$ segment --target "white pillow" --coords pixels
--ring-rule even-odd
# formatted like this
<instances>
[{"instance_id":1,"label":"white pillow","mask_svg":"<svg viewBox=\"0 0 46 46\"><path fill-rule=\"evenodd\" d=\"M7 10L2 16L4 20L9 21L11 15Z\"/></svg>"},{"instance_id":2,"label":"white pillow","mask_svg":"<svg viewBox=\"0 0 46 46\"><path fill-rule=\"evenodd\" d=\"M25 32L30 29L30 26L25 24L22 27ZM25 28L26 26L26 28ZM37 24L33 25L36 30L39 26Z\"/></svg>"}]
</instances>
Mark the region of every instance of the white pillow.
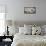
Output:
<instances>
[{"instance_id":1,"label":"white pillow","mask_svg":"<svg viewBox=\"0 0 46 46\"><path fill-rule=\"evenodd\" d=\"M36 27L32 27L32 35L36 34Z\"/></svg>"},{"instance_id":2,"label":"white pillow","mask_svg":"<svg viewBox=\"0 0 46 46\"><path fill-rule=\"evenodd\" d=\"M30 35L32 33L30 28L20 27L19 28L19 33L21 34L25 34Z\"/></svg>"},{"instance_id":3,"label":"white pillow","mask_svg":"<svg viewBox=\"0 0 46 46\"><path fill-rule=\"evenodd\" d=\"M24 27L32 29L32 25L28 25L24 24Z\"/></svg>"},{"instance_id":4,"label":"white pillow","mask_svg":"<svg viewBox=\"0 0 46 46\"><path fill-rule=\"evenodd\" d=\"M32 29L30 28L26 28L25 26L25 30L24 34L29 35L33 34L32 33Z\"/></svg>"},{"instance_id":5,"label":"white pillow","mask_svg":"<svg viewBox=\"0 0 46 46\"><path fill-rule=\"evenodd\" d=\"M45 30L45 28L43 24L41 27L41 34L43 37Z\"/></svg>"},{"instance_id":6,"label":"white pillow","mask_svg":"<svg viewBox=\"0 0 46 46\"><path fill-rule=\"evenodd\" d=\"M24 30L25 32L24 27L19 27L19 32L20 34L24 34Z\"/></svg>"},{"instance_id":7,"label":"white pillow","mask_svg":"<svg viewBox=\"0 0 46 46\"><path fill-rule=\"evenodd\" d=\"M44 33L46 33L46 25L43 25L42 28L44 29Z\"/></svg>"},{"instance_id":8,"label":"white pillow","mask_svg":"<svg viewBox=\"0 0 46 46\"><path fill-rule=\"evenodd\" d=\"M24 24L25 30L29 33L27 34L32 34L32 25L28 25Z\"/></svg>"},{"instance_id":9,"label":"white pillow","mask_svg":"<svg viewBox=\"0 0 46 46\"><path fill-rule=\"evenodd\" d=\"M37 34L35 35L39 35L41 32L41 28L38 26L34 27L32 27L32 35Z\"/></svg>"},{"instance_id":10,"label":"white pillow","mask_svg":"<svg viewBox=\"0 0 46 46\"><path fill-rule=\"evenodd\" d=\"M19 32L19 28L14 26L9 26L9 30L7 31L9 31L9 35L14 35Z\"/></svg>"}]
</instances>

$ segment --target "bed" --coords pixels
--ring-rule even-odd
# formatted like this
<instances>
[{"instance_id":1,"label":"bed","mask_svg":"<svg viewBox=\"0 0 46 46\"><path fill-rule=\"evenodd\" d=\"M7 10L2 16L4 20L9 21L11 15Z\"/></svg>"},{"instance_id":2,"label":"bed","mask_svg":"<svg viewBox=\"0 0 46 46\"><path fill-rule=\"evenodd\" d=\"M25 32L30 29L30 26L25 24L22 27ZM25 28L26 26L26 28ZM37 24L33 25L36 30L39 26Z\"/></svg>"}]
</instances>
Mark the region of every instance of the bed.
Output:
<instances>
[{"instance_id":1,"label":"bed","mask_svg":"<svg viewBox=\"0 0 46 46\"><path fill-rule=\"evenodd\" d=\"M25 26L24 27L26 27L26 31L25 30L23 30L23 27L21 27L19 32L20 32L14 35L13 42L12 42L11 46L46 46L46 35L43 36L42 35L38 35L41 32L40 30L41 30L40 27L37 27L37 28L35 27L35 29L33 29L33 34L32 35L30 34L30 30L31 30L31 25L30 25L27 27L27 25ZM39 30L38 33L34 34L36 31L35 30L37 29L37 30ZM19 24L22 25L22 24ZM23 24L24 24L24 23ZM34 28L34 27L33 27ZM25 29L25 28L24 28ZM32 32L32 31L31 32ZM34 31L35 31L35 32ZM39 31L40 31L40 32ZM24 34L23 33L24 33ZM28 33L28 34L27 34ZM37 35L36 34L37 34Z\"/></svg>"},{"instance_id":2,"label":"bed","mask_svg":"<svg viewBox=\"0 0 46 46\"><path fill-rule=\"evenodd\" d=\"M14 36L13 43L12 42L11 46L46 46L46 36L34 35L25 35L17 34Z\"/></svg>"}]
</instances>

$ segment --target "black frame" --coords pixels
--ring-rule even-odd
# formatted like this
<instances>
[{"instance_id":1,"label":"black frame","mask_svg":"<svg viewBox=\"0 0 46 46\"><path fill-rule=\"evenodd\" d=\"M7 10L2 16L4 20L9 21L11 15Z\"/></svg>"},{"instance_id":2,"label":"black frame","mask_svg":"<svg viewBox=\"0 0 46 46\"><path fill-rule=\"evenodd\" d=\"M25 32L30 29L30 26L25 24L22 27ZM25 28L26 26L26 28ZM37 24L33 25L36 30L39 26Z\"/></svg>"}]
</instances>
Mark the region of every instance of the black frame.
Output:
<instances>
[{"instance_id":1,"label":"black frame","mask_svg":"<svg viewBox=\"0 0 46 46\"><path fill-rule=\"evenodd\" d=\"M36 7L24 7L24 14L36 14Z\"/></svg>"}]
</instances>

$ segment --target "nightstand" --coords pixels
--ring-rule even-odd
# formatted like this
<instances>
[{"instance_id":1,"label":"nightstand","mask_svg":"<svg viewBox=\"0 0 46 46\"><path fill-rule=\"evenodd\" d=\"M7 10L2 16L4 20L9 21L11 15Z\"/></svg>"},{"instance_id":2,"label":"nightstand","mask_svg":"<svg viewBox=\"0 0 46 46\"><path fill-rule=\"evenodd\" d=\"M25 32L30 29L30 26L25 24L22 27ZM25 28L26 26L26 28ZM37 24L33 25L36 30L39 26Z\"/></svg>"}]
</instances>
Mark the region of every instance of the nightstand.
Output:
<instances>
[{"instance_id":1,"label":"nightstand","mask_svg":"<svg viewBox=\"0 0 46 46\"><path fill-rule=\"evenodd\" d=\"M3 41L4 46L11 46L12 42L10 41Z\"/></svg>"},{"instance_id":2,"label":"nightstand","mask_svg":"<svg viewBox=\"0 0 46 46\"><path fill-rule=\"evenodd\" d=\"M11 45L13 41L13 37L11 36L4 36L4 39L3 37L2 41L4 45L5 46L11 46Z\"/></svg>"},{"instance_id":3,"label":"nightstand","mask_svg":"<svg viewBox=\"0 0 46 46\"><path fill-rule=\"evenodd\" d=\"M0 36L0 46L11 46L11 45L13 41L13 37L11 36ZM10 38L11 40L12 41L8 40L7 42L6 37L7 39Z\"/></svg>"}]
</instances>

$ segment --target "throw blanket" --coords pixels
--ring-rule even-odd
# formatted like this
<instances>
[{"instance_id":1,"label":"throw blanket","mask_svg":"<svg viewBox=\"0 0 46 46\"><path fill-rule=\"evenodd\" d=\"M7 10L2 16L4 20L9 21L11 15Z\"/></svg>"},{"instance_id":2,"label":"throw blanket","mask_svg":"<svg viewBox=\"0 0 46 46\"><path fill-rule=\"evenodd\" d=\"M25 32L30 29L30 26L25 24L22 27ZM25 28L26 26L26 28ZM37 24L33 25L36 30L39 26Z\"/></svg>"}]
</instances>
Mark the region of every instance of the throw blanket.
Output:
<instances>
[{"instance_id":1,"label":"throw blanket","mask_svg":"<svg viewBox=\"0 0 46 46\"><path fill-rule=\"evenodd\" d=\"M12 46L46 46L46 36L34 35L24 35L16 34L14 37L13 41L11 45Z\"/></svg>"}]
</instances>

